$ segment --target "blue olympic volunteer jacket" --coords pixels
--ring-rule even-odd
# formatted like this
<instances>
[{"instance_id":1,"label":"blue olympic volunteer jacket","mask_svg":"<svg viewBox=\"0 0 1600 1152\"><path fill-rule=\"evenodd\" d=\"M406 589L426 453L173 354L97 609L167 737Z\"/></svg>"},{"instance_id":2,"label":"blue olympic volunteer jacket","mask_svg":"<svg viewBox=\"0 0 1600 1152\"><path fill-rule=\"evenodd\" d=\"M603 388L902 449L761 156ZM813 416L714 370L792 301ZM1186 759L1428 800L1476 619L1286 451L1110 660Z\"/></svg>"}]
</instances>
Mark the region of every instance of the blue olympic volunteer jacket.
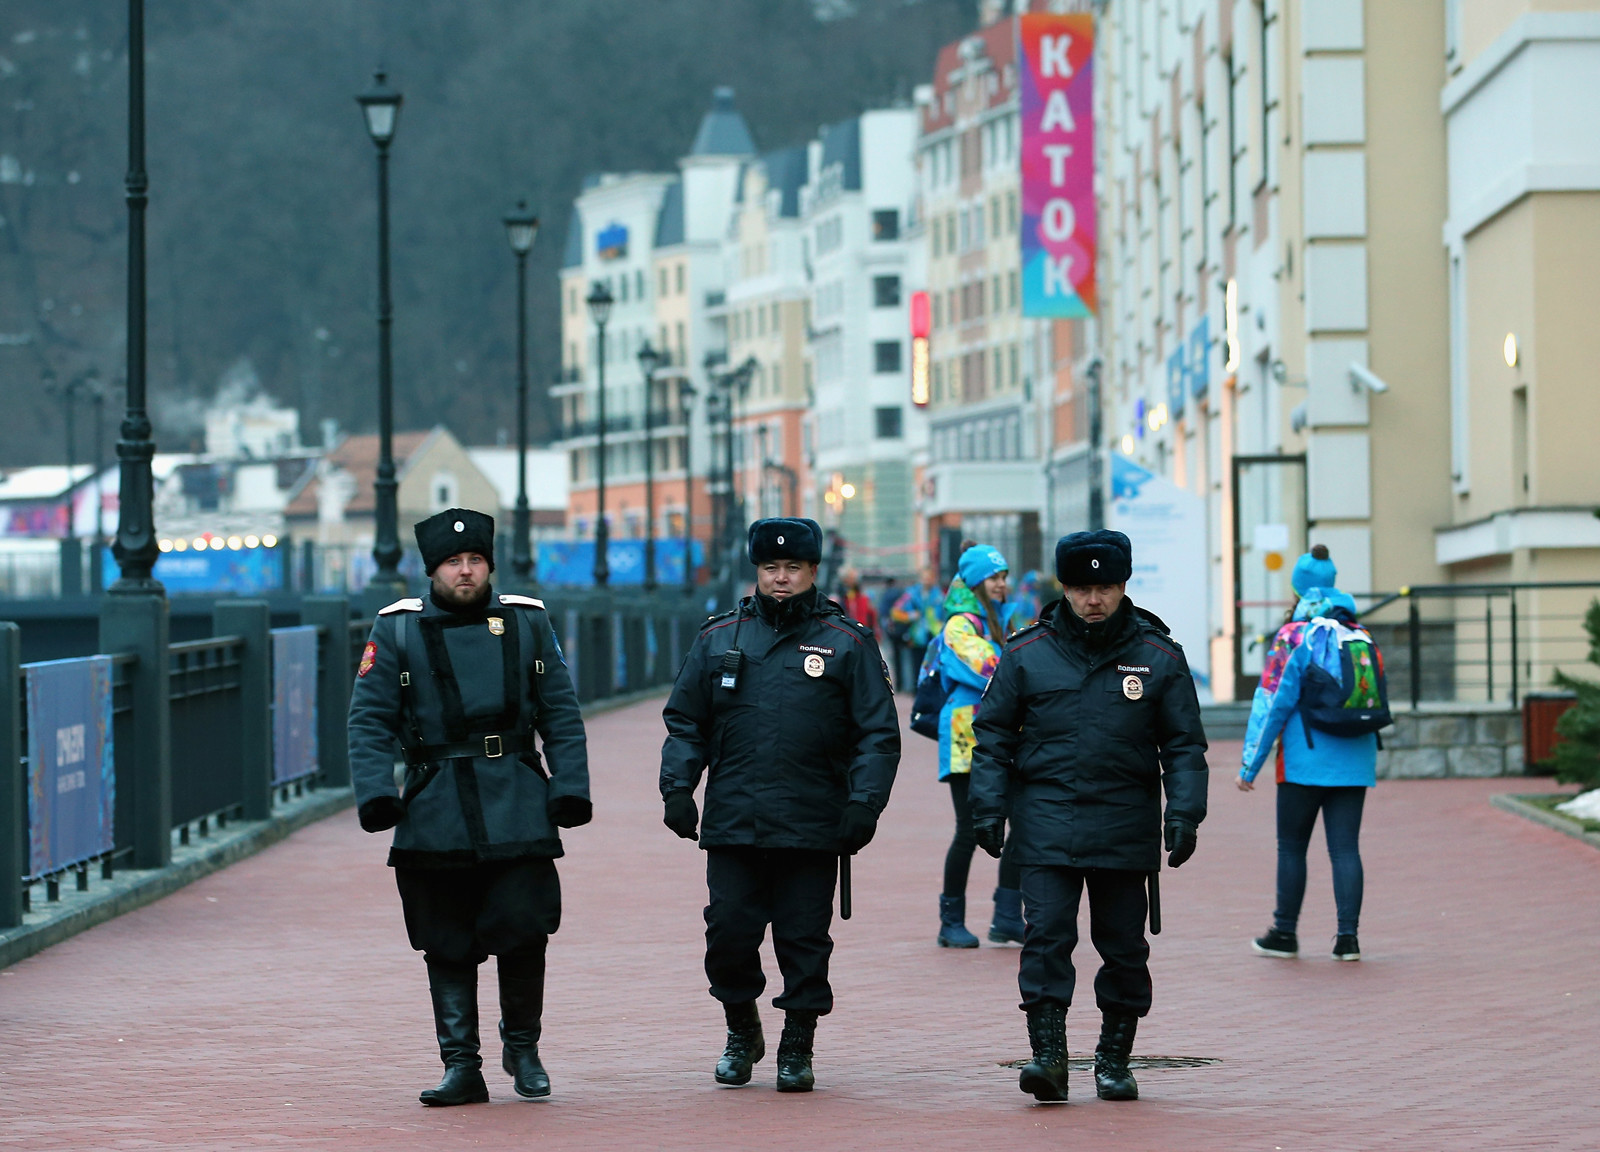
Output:
<instances>
[{"instance_id":1,"label":"blue olympic volunteer jacket","mask_svg":"<svg viewBox=\"0 0 1600 1152\"><path fill-rule=\"evenodd\" d=\"M1273 645L1293 644L1274 689L1267 681L1275 670L1271 657L1254 696L1242 757L1241 778L1252 782L1280 738L1284 754L1278 781L1313 786L1376 786L1376 734L1343 737L1320 731L1313 733L1314 746L1307 743L1306 723L1298 708L1305 677L1313 658L1312 632L1320 627L1333 627L1333 620L1320 619L1284 625Z\"/></svg>"}]
</instances>

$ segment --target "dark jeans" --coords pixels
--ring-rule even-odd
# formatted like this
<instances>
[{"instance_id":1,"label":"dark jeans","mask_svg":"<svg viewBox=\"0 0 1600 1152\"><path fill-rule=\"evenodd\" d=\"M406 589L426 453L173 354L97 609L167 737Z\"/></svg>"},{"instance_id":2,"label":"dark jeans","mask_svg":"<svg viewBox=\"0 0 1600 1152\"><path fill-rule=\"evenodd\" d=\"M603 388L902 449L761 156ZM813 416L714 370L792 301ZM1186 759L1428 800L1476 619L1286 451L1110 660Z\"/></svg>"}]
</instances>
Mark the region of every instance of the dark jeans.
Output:
<instances>
[{"instance_id":1,"label":"dark jeans","mask_svg":"<svg viewBox=\"0 0 1600 1152\"><path fill-rule=\"evenodd\" d=\"M707 928L705 966L712 996L727 1005L754 1002L764 991L766 979L761 967L760 946L770 923L774 950L784 983L784 992L772 1001L776 1009L829 1013L834 1003L827 975L833 944L830 931L838 856L820 851L729 847L706 849L709 902L704 913Z\"/></svg>"},{"instance_id":2,"label":"dark jeans","mask_svg":"<svg viewBox=\"0 0 1600 1152\"><path fill-rule=\"evenodd\" d=\"M1052 1004L1067 1008L1072 1002L1076 982L1072 953L1078 941L1078 910L1082 891L1088 888L1091 939L1103 962L1094 982L1097 1006L1102 1011L1146 1016L1152 1003L1152 986L1148 966L1149 946L1143 931L1148 910L1147 873L1134 871L1033 866L1021 869L1026 931L1018 972L1023 1011Z\"/></svg>"},{"instance_id":3,"label":"dark jeans","mask_svg":"<svg viewBox=\"0 0 1600 1152\"><path fill-rule=\"evenodd\" d=\"M1363 896L1364 877L1359 851L1359 832L1367 788L1359 786L1328 787L1281 783L1277 787L1277 905L1274 916L1274 928L1290 934L1296 933L1307 879L1306 856L1319 809L1321 813L1331 865L1339 934L1356 935Z\"/></svg>"},{"instance_id":4,"label":"dark jeans","mask_svg":"<svg viewBox=\"0 0 1600 1152\"><path fill-rule=\"evenodd\" d=\"M955 835L948 850L944 868L943 895L949 897L964 897L967 889L970 866L976 845L969 803L969 774L961 773L948 776L956 823ZM998 887L1013 890L1020 888L1020 871L1012 858L1011 844L1008 839L1000 857Z\"/></svg>"},{"instance_id":5,"label":"dark jeans","mask_svg":"<svg viewBox=\"0 0 1600 1152\"><path fill-rule=\"evenodd\" d=\"M424 952L427 963L458 967L480 965L489 955L506 956L526 952L542 959L548 936L559 928L561 908L560 885L553 859L526 858L512 861L484 863L464 868L428 869L398 866L394 869L409 939L414 949Z\"/></svg>"}]
</instances>

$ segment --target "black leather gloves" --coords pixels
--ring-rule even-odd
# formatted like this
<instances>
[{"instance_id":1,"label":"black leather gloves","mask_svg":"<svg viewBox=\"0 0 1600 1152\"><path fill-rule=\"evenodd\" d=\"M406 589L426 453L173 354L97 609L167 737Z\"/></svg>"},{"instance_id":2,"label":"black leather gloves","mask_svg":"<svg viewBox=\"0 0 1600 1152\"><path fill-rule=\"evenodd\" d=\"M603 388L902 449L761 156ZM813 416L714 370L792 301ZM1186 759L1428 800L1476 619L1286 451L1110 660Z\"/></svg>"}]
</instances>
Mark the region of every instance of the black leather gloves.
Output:
<instances>
[{"instance_id":1,"label":"black leather gloves","mask_svg":"<svg viewBox=\"0 0 1600 1152\"><path fill-rule=\"evenodd\" d=\"M986 820L975 821L973 825L974 840L979 847L993 858L999 858L1002 852L1004 843L1004 823L1002 819L995 818Z\"/></svg>"},{"instance_id":2,"label":"black leather gloves","mask_svg":"<svg viewBox=\"0 0 1600 1152\"><path fill-rule=\"evenodd\" d=\"M589 823L592 818L592 802L584 797L568 795L553 798L547 802L547 814L551 822L559 828L575 828Z\"/></svg>"},{"instance_id":3,"label":"black leather gloves","mask_svg":"<svg viewBox=\"0 0 1600 1152\"><path fill-rule=\"evenodd\" d=\"M1165 846L1168 852L1168 865L1176 869L1193 856L1197 843L1197 828L1194 822L1182 817L1167 817L1164 828Z\"/></svg>"},{"instance_id":4,"label":"black leather gloves","mask_svg":"<svg viewBox=\"0 0 1600 1152\"><path fill-rule=\"evenodd\" d=\"M853 855L869 844L875 835L877 823L877 816L867 804L854 800L846 805L839 829L838 835L846 853Z\"/></svg>"},{"instance_id":5,"label":"black leather gloves","mask_svg":"<svg viewBox=\"0 0 1600 1152\"><path fill-rule=\"evenodd\" d=\"M366 832L375 833L394 828L405 817L406 809L397 796L382 795L374 798L362 804L358 810L358 817L361 828Z\"/></svg>"},{"instance_id":6,"label":"black leather gloves","mask_svg":"<svg viewBox=\"0 0 1600 1152\"><path fill-rule=\"evenodd\" d=\"M697 829L699 818L698 809L691 792L684 790L670 792L664 799L664 816L663 823L680 837L692 840L698 840Z\"/></svg>"}]
</instances>

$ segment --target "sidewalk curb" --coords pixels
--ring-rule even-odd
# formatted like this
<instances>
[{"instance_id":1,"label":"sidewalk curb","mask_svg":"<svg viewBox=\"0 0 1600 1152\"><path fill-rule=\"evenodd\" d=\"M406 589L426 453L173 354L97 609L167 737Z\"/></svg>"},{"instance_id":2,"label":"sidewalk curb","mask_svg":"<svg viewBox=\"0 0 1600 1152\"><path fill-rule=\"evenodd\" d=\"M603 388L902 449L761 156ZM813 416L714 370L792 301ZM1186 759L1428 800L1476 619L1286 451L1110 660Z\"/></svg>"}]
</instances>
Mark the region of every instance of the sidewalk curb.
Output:
<instances>
[{"instance_id":1,"label":"sidewalk curb","mask_svg":"<svg viewBox=\"0 0 1600 1152\"><path fill-rule=\"evenodd\" d=\"M165 897L203 877L260 852L305 827L339 813L355 804L352 789L315 791L291 811L257 822L236 822L239 831L222 842L204 845L186 859L135 876L126 868L111 882L96 882L100 890L73 908L40 923L0 931L0 970L10 966L86 930ZM589 703L582 708L585 720L656 698L664 698L669 688L657 687Z\"/></svg>"},{"instance_id":2,"label":"sidewalk curb","mask_svg":"<svg viewBox=\"0 0 1600 1152\"><path fill-rule=\"evenodd\" d=\"M1490 803L1496 807L1563 833L1600 850L1600 833L1586 831L1580 823L1527 802L1527 798L1514 794L1502 793L1491 795Z\"/></svg>"},{"instance_id":3,"label":"sidewalk curb","mask_svg":"<svg viewBox=\"0 0 1600 1152\"><path fill-rule=\"evenodd\" d=\"M189 858L160 869L146 871L120 885L117 878L105 884L105 890L71 910L43 922L0 932L0 968L5 968L81 932L160 899L197 880L278 843L296 831L346 809L355 803L351 788L317 791L292 812L255 822L224 842L207 846Z\"/></svg>"}]
</instances>

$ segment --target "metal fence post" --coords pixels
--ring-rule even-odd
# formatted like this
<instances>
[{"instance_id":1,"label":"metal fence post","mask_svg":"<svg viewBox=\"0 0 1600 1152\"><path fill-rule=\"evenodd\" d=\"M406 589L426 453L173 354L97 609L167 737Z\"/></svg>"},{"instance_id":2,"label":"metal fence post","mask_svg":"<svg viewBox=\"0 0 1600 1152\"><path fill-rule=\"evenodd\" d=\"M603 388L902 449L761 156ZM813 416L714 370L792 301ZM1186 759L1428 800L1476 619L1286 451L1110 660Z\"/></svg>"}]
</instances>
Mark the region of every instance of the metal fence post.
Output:
<instances>
[{"instance_id":1,"label":"metal fence post","mask_svg":"<svg viewBox=\"0 0 1600 1152\"><path fill-rule=\"evenodd\" d=\"M131 782L118 777L118 792L131 783L133 867L141 869L160 868L171 862L172 815L170 663L170 605L164 597L132 594L107 596L101 602L99 650L107 654L130 653L137 658L129 673L133 741Z\"/></svg>"},{"instance_id":2,"label":"metal fence post","mask_svg":"<svg viewBox=\"0 0 1600 1152\"><path fill-rule=\"evenodd\" d=\"M273 699L270 605L262 600L219 601L213 608L213 634L219 636L239 635L244 642L240 666L240 711L237 736L241 743L240 760L243 814L246 820L263 820L271 817L273 761L271 710Z\"/></svg>"},{"instance_id":3,"label":"metal fence post","mask_svg":"<svg viewBox=\"0 0 1600 1152\"><path fill-rule=\"evenodd\" d=\"M1409 595L1408 600L1409 651L1410 661L1410 688L1411 706L1414 711L1419 707L1421 692L1421 652L1420 613L1418 601L1414 595Z\"/></svg>"},{"instance_id":4,"label":"metal fence post","mask_svg":"<svg viewBox=\"0 0 1600 1152\"><path fill-rule=\"evenodd\" d=\"M301 602L301 624L320 627L319 681L317 687L317 729L320 782L324 787L341 788L350 784L347 730L347 717L354 670L350 657L349 626L351 616L349 599L339 596L305 596Z\"/></svg>"},{"instance_id":5,"label":"metal fence post","mask_svg":"<svg viewBox=\"0 0 1600 1152\"><path fill-rule=\"evenodd\" d=\"M0 929L19 927L22 922L23 906L21 877L26 868L26 834L25 786L22 765L22 709L21 630L17 623L0 622Z\"/></svg>"}]
</instances>

